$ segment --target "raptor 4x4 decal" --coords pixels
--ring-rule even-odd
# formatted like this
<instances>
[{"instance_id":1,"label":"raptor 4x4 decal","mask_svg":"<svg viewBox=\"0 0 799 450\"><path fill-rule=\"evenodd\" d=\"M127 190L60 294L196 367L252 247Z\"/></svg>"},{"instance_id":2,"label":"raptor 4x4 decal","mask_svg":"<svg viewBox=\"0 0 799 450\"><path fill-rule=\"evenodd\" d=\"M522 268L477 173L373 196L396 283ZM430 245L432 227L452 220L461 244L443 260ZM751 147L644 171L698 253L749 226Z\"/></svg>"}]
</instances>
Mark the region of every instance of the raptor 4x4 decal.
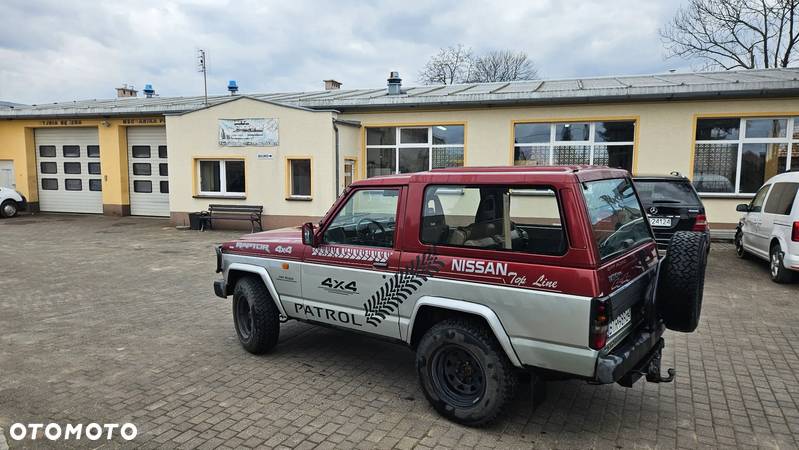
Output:
<instances>
[{"instance_id":1,"label":"raptor 4x4 decal","mask_svg":"<svg viewBox=\"0 0 799 450\"><path fill-rule=\"evenodd\" d=\"M411 263L392 277L364 303L366 322L376 327L390 314L391 314L430 277L440 270L445 265L435 254L427 253L417 256Z\"/></svg>"}]
</instances>

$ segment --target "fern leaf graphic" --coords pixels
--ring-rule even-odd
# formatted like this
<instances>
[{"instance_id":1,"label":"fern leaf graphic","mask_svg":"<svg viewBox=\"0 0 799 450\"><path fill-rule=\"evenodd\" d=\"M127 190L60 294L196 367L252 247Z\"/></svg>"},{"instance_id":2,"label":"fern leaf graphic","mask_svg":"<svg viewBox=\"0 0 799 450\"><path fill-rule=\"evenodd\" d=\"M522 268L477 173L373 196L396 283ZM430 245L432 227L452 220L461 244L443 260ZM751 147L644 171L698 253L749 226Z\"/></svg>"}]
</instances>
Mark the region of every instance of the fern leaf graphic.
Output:
<instances>
[{"instance_id":1,"label":"fern leaf graphic","mask_svg":"<svg viewBox=\"0 0 799 450\"><path fill-rule=\"evenodd\" d=\"M412 295L432 276L442 268L444 264L433 252L418 255L403 269L388 279L364 304L366 322L376 327L387 317L398 309L400 305Z\"/></svg>"}]
</instances>

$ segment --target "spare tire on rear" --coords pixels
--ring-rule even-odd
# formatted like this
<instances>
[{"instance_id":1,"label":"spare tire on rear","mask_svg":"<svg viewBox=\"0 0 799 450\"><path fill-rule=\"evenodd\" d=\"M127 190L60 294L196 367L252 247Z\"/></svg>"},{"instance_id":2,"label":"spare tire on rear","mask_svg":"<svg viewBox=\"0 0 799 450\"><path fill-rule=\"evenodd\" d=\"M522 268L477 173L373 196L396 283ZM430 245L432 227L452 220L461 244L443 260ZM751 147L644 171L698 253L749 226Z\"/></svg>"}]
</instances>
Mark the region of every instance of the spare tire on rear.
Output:
<instances>
[{"instance_id":1,"label":"spare tire on rear","mask_svg":"<svg viewBox=\"0 0 799 450\"><path fill-rule=\"evenodd\" d=\"M659 313L667 328L674 331L687 332L692 332L697 328L700 316L702 304L707 256L707 235L702 233L680 231L674 234L670 240L666 256L661 263L656 299Z\"/></svg>"}]
</instances>

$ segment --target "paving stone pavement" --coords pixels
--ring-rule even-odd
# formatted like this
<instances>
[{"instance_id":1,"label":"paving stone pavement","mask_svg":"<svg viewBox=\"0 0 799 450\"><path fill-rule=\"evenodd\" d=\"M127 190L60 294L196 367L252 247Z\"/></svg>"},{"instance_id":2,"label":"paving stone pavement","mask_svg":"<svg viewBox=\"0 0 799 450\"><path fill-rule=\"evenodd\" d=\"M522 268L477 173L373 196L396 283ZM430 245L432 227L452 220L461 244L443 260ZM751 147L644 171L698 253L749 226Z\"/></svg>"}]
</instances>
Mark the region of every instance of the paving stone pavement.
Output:
<instances>
[{"instance_id":1,"label":"paving stone pavement","mask_svg":"<svg viewBox=\"0 0 799 450\"><path fill-rule=\"evenodd\" d=\"M664 367L677 367L678 377L672 384L637 383L631 390L616 385L594 386L578 381L549 382L547 400L533 412L528 390L522 389L507 415L488 428L470 429L442 420L428 405L416 382L411 350L354 334L292 322L284 325L276 352L258 357L245 353L236 340L228 302L213 296L214 264L212 245L241 233L177 231L166 220L42 214L0 221L0 429L8 430L11 423L135 423L139 433L134 441L79 441L69 446L162 448L265 447L329 448L728 448L732 447L795 448L799 445L799 354L793 344L799 340L799 285L780 286L768 281L766 263L736 259L730 244L715 244L709 262L702 320L695 334L667 333ZM11 448L50 446L49 441L15 441L5 434Z\"/></svg>"}]
</instances>

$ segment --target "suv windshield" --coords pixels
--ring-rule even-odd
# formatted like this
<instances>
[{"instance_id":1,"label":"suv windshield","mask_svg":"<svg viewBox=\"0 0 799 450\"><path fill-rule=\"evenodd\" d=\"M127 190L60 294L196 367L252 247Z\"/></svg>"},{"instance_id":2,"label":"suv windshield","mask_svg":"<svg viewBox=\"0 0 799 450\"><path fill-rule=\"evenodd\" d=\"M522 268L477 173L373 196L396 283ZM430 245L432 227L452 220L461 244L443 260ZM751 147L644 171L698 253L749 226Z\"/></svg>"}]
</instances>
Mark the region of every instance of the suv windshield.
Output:
<instances>
[{"instance_id":1,"label":"suv windshield","mask_svg":"<svg viewBox=\"0 0 799 450\"><path fill-rule=\"evenodd\" d=\"M649 205L660 203L670 203L699 206L701 203L691 184L686 180L635 180L635 185L642 203Z\"/></svg>"},{"instance_id":2,"label":"suv windshield","mask_svg":"<svg viewBox=\"0 0 799 450\"><path fill-rule=\"evenodd\" d=\"M630 180L624 178L583 182L583 190L594 236L602 260L635 246L640 243L653 238Z\"/></svg>"}]
</instances>

